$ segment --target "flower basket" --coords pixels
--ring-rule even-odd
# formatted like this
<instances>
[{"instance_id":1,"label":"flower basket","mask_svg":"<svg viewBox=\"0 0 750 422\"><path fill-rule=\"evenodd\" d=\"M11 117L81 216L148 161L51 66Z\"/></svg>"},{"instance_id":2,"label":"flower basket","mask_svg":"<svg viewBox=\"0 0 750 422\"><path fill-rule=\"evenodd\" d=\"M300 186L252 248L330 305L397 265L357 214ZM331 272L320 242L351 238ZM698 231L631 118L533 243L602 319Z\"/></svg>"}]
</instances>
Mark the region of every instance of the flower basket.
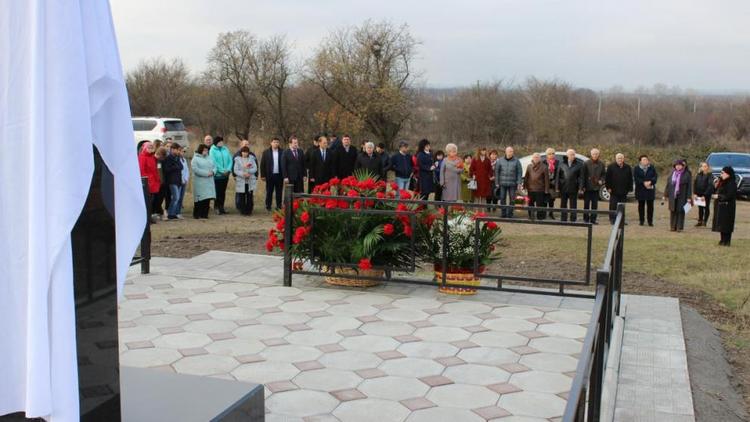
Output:
<instances>
[{"instance_id":1,"label":"flower basket","mask_svg":"<svg viewBox=\"0 0 750 422\"><path fill-rule=\"evenodd\" d=\"M274 214L275 227L270 230L266 247L269 251L288 248L293 260L297 262L310 262L314 267L323 272L328 284L355 287L365 287L377 285L377 280L357 280L353 277L327 277L325 272L332 272L330 267L334 267L336 274L364 275L381 278L384 268L394 269L407 268L414 262L411 258L412 242L417 204L397 203L388 199L413 199L414 193L399 189L395 183L387 183L368 173L356 171L355 175L342 179L334 178L313 188L315 197L294 199L291 209L291 223L290 244L284 244L287 217L283 210ZM292 270L297 269L294 263Z\"/></svg>"},{"instance_id":2,"label":"flower basket","mask_svg":"<svg viewBox=\"0 0 750 422\"><path fill-rule=\"evenodd\" d=\"M380 282L374 280L340 277L325 276L325 282L330 285L338 286L364 288L376 286L380 284ZM363 269L356 270L352 268L340 267L335 270L337 274L361 275L362 276L375 277L379 278L383 276L383 270L376 270L372 269L362 270Z\"/></svg>"},{"instance_id":3,"label":"flower basket","mask_svg":"<svg viewBox=\"0 0 750 422\"><path fill-rule=\"evenodd\" d=\"M435 264L434 267L435 278L437 282L439 292L446 294L457 295L474 295L477 291L476 286L480 286L480 278L474 275L473 269L465 269L449 268L446 272L446 286L442 286L442 266ZM480 267L479 272L484 273L484 267ZM463 287L450 286L447 284L460 285Z\"/></svg>"},{"instance_id":4,"label":"flower basket","mask_svg":"<svg viewBox=\"0 0 750 422\"><path fill-rule=\"evenodd\" d=\"M476 219L486 217L485 213L469 211L459 206L454 206L445 211L441 209L436 212L432 210L425 210L421 217L421 223L418 227L418 253L423 261L433 263L435 279L439 285L439 291L446 294L469 295L476 293L476 288L480 283L480 279L474 276L473 271L474 262L477 258L480 266L480 273L484 271L484 267L500 257L495 247L499 241L501 231L498 225L492 221L481 221L477 239L475 227ZM446 275L446 283L462 285L467 287L442 286L443 240L443 235L447 229L448 247L445 254L447 268ZM444 227L443 218L447 212L447 227ZM475 257L475 245L478 240L478 246Z\"/></svg>"}]
</instances>

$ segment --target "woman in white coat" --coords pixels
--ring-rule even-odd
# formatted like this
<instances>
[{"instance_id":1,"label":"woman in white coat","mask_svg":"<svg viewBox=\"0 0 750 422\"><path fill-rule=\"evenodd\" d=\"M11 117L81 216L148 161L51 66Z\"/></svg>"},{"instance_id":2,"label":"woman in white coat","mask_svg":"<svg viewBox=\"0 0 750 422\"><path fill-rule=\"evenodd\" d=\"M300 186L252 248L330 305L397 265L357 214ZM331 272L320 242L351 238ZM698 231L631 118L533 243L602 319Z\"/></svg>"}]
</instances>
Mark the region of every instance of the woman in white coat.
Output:
<instances>
[{"instance_id":1,"label":"woman in white coat","mask_svg":"<svg viewBox=\"0 0 750 422\"><path fill-rule=\"evenodd\" d=\"M234 158L234 173L236 176L235 193L235 201L237 210L243 215L251 215L253 210L254 203L253 198L256 187L258 166L254 156L250 155L250 151L247 146L243 146L240 150L240 155Z\"/></svg>"}]
</instances>

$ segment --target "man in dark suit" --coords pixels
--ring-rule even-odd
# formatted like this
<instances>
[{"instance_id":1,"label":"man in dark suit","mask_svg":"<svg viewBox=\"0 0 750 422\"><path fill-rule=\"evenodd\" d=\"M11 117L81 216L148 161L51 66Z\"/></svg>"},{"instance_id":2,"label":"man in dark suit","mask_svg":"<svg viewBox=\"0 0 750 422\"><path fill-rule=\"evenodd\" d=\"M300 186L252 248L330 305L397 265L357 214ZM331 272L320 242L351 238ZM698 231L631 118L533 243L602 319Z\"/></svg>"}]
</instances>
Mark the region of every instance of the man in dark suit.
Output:
<instances>
[{"instance_id":1,"label":"man in dark suit","mask_svg":"<svg viewBox=\"0 0 750 422\"><path fill-rule=\"evenodd\" d=\"M357 160L358 152L357 148L351 145L351 139L348 135L344 135L341 141L341 147L336 150L335 160L336 176L342 179L352 175L355 167L355 164Z\"/></svg>"},{"instance_id":2,"label":"man in dark suit","mask_svg":"<svg viewBox=\"0 0 750 422\"><path fill-rule=\"evenodd\" d=\"M382 173L382 162L380 156L375 153L375 145L371 142L366 142L365 145L364 150L357 158L355 166L356 169L366 169L374 176L380 177Z\"/></svg>"},{"instance_id":3,"label":"man in dark suit","mask_svg":"<svg viewBox=\"0 0 750 422\"><path fill-rule=\"evenodd\" d=\"M265 203L267 211L271 211L272 200L275 192L276 202L276 209L280 209L282 200L283 180L282 169L283 149L280 148L280 140L275 137L271 141L269 148L265 150L262 154L260 165L260 172L261 180L266 182L266 198Z\"/></svg>"},{"instance_id":4,"label":"man in dark suit","mask_svg":"<svg viewBox=\"0 0 750 422\"><path fill-rule=\"evenodd\" d=\"M325 183L335 176L333 164L334 158L333 152L328 147L328 141L325 136L321 136L318 140L318 147L314 150L309 151L310 155L310 163L308 183L317 185Z\"/></svg>"},{"instance_id":5,"label":"man in dark suit","mask_svg":"<svg viewBox=\"0 0 750 422\"><path fill-rule=\"evenodd\" d=\"M304 151L300 148L298 139L294 136L291 136L289 143L289 148L284 151L282 162L282 173L285 184L291 184L293 187L293 192L299 193L304 191L305 168L304 157Z\"/></svg>"},{"instance_id":6,"label":"man in dark suit","mask_svg":"<svg viewBox=\"0 0 750 422\"><path fill-rule=\"evenodd\" d=\"M312 142L312 146L305 152L305 160L304 160L306 172L308 183L307 193L311 193L315 186L317 184L312 176L311 170L312 166L312 158L318 149L318 138L314 138Z\"/></svg>"}]
</instances>

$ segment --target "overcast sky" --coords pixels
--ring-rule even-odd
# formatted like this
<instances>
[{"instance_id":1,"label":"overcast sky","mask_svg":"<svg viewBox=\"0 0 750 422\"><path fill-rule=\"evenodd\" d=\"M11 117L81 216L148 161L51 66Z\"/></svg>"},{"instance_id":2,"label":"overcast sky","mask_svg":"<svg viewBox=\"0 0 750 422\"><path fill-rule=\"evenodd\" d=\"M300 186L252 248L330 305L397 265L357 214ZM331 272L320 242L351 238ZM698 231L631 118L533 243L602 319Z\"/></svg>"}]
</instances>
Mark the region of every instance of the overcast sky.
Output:
<instances>
[{"instance_id":1,"label":"overcast sky","mask_svg":"<svg viewBox=\"0 0 750 422\"><path fill-rule=\"evenodd\" d=\"M750 1L746 0L428 0L314 0L268 0L110 0L123 63L126 72L144 59L161 56L183 58L194 72L203 70L207 54L219 33L240 29L247 30L261 37L285 33L294 44L296 59L303 60L332 28L358 24L367 19L382 20L408 24L412 35L420 41L417 63L426 85L437 87L465 86L480 80L510 80L519 82L530 76L561 79L580 87L604 89L617 85L629 90L661 83L711 92L746 91L750 88Z\"/></svg>"}]
</instances>

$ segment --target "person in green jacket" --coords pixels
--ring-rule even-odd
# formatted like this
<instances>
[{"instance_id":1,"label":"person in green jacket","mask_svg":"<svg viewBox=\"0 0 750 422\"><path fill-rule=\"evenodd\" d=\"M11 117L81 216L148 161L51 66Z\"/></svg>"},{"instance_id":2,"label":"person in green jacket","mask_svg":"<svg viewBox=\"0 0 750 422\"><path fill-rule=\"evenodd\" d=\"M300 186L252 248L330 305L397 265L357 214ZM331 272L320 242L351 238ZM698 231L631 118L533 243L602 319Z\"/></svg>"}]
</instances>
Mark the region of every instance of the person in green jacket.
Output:
<instances>
[{"instance_id":1,"label":"person in green jacket","mask_svg":"<svg viewBox=\"0 0 750 422\"><path fill-rule=\"evenodd\" d=\"M216 136L213 141L213 146L211 147L209 155L215 166L214 178L216 197L214 203L214 210L218 215L228 214L224 207L225 197L228 181L233 168L233 160L232 155L229 150L225 145L224 139L220 136Z\"/></svg>"},{"instance_id":2,"label":"person in green jacket","mask_svg":"<svg viewBox=\"0 0 750 422\"><path fill-rule=\"evenodd\" d=\"M193 172L193 190L194 202L193 217L196 219L207 219L209 214L210 200L216 198L215 184L214 180L215 172L215 166L212 160L208 157L209 153L209 147L202 144L198 146L191 163L191 168Z\"/></svg>"}]
</instances>

